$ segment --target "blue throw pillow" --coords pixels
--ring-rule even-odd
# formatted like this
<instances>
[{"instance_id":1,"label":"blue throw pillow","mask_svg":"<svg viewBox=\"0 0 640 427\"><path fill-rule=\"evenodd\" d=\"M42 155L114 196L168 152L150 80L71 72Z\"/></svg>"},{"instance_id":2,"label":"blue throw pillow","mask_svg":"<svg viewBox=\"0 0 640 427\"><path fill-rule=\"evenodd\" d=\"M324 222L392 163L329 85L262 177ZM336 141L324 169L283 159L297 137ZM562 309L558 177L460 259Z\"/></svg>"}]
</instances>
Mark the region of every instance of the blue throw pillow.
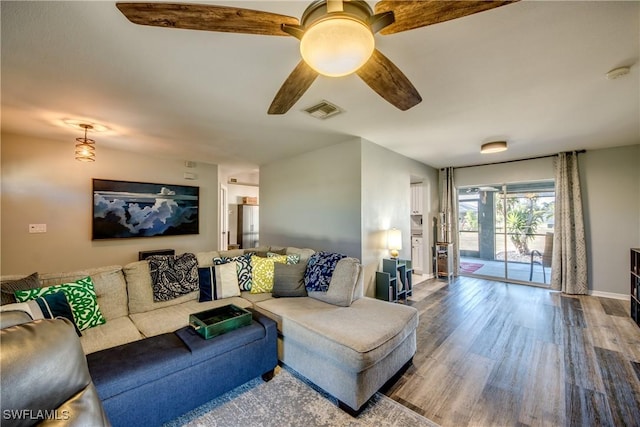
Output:
<instances>
[{"instance_id":1,"label":"blue throw pillow","mask_svg":"<svg viewBox=\"0 0 640 427\"><path fill-rule=\"evenodd\" d=\"M38 305L45 319L51 319L59 317L63 317L66 318L72 322L78 336L82 335L76 324L71 308L65 295L62 291L40 297L34 300Z\"/></svg>"},{"instance_id":2,"label":"blue throw pillow","mask_svg":"<svg viewBox=\"0 0 640 427\"><path fill-rule=\"evenodd\" d=\"M76 324L72 309L64 292L62 291L57 291L22 302L2 305L0 311L9 311L16 310L26 312L33 320L44 319L53 319L61 317L66 318L72 322L78 336L82 335Z\"/></svg>"},{"instance_id":3,"label":"blue throw pillow","mask_svg":"<svg viewBox=\"0 0 640 427\"><path fill-rule=\"evenodd\" d=\"M307 292L326 292L329 287L333 273L337 264L341 259L346 258L346 255L335 253L323 252L314 253L309 259L304 277L304 282Z\"/></svg>"},{"instance_id":4,"label":"blue throw pillow","mask_svg":"<svg viewBox=\"0 0 640 427\"><path fill-rule=\"evenodd\" d=\"M219 265L198 268L199 284L200 289L199 302L211 301L236 296L240 296L240 289L238 283L236 262L232 262Z\"/></svg>"}]
</instances>

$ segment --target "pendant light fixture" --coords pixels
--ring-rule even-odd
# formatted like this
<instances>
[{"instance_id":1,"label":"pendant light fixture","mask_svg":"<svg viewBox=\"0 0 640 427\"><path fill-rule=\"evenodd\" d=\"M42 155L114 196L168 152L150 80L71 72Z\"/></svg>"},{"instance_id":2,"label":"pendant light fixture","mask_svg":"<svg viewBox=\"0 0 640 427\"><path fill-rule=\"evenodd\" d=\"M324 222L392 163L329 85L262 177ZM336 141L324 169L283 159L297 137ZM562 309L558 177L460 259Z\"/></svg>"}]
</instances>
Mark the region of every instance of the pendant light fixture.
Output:
<instances>
[{"instance_id":1,"label":"pendant light fixture","mask_svg":"<svg viewBox=\"0 0 640 427\"><path fill-rule=\"evenodd\" d=\"M75 153L75 159L82 162L95 162L95 140L89 139L87 137L87 132L89 129L93 129L93 125L87 124L82 123L77 125L84 130L84 137L76 138Z\"/></svg>"}]
</instances>

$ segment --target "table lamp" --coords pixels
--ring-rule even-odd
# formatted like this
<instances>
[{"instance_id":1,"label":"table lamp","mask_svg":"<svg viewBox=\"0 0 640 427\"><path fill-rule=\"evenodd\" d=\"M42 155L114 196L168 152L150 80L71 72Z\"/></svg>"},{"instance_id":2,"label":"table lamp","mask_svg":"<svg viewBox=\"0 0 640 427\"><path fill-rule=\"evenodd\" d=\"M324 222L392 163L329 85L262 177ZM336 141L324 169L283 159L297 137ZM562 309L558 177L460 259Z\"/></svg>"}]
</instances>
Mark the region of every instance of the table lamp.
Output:
<instances>
[{"instance_id":1,"label":"table lamp","mask_svg":"<svg viewBox=\"0 0 640 427\"><path fill-rule=\"evenodd\" d=\"M402 248L402 237L401 230L395 228L391 228L393 229L388 230L388 248L390 251L391 258L397 259L399 255L399 252Z\"/></svg>"}]
</instances>

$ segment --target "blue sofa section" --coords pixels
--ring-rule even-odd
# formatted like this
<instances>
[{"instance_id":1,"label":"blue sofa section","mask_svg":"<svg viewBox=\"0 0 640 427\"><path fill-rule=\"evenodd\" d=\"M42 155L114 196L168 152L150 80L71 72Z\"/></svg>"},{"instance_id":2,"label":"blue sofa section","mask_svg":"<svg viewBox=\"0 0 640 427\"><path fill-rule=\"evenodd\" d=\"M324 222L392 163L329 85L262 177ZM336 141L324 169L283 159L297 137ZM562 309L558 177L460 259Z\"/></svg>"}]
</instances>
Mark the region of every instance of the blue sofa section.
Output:
<instances>
[{"instance_id":1,"label":"blue sofa section","mask_svg":"<svg viewBox=\"0 0 640 427\"><path fill-rule=\"evenodd\" d=\"M260 375L268 380L277 364L277 333L275 321L254 312L252 324L205 341L189 327L182 328L174 333L163 334L89 354L87 358L90 373L109 419L114 427L138 425L159 426Z\"/></svg>"}]
</instances>

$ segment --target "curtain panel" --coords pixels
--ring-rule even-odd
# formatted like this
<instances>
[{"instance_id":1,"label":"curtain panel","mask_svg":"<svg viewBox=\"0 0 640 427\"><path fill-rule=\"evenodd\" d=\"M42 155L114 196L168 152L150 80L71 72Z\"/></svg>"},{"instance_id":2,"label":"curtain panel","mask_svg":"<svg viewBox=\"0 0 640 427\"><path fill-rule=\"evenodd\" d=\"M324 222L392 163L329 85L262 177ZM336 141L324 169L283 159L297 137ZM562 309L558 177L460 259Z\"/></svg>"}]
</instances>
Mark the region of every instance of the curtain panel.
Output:
<instances>
[{"instance_id":1,"label":"curtain panel","mask_svg":"<svg viewBox=\"0 0 640 427\"><path fill-rule=\"evenodd\" d=\"M457 277L459 268L458 237L458 220L457 197L457 191L454 180L454 167L440 169L439 179L441 193L440 198L441 204L440 213L439 236L440 242L453 243L453 253L448 255L453 257L453 273Z\"/></svg>"},{"instance_id":2,"label":"curtain panel","mask_svg":"<svg viewBox=\"0 0 640 427\"><path fill-rule=\"evenodd\" d=\"M553 247L551 288L569 294L588 294L586 244L583 219L582 202L578 165L578 153L560 153L555 162L556 195L555 212L555 229Z\"/></svg>"}]
</instances>

